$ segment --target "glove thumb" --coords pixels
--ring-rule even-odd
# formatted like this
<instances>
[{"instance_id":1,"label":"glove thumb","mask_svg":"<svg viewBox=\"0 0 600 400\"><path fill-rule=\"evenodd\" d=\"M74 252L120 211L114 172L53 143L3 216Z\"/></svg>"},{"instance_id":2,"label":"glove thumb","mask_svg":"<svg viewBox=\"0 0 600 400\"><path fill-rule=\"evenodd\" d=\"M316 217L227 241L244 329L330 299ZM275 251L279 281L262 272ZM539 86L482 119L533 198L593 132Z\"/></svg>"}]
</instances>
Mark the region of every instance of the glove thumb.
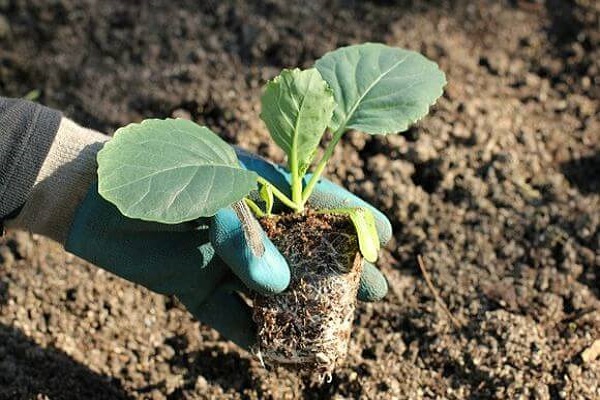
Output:
<instances>
[{"instance_id":1,"label":"glove thumb","mask_svg":"<svg viewBox=\"0 0 600 400\"><path fill-rule=\"evenodd\" d=\"M210 241L217 254L248 287L264 295L270 295L279 293L286 289L290 281L290 271L287 262L255 220L243 224L233 208L229 207L221 210L213 217L209 232ZM258 242L259 246L250 242Z\"/></svg>"}]
</instances>

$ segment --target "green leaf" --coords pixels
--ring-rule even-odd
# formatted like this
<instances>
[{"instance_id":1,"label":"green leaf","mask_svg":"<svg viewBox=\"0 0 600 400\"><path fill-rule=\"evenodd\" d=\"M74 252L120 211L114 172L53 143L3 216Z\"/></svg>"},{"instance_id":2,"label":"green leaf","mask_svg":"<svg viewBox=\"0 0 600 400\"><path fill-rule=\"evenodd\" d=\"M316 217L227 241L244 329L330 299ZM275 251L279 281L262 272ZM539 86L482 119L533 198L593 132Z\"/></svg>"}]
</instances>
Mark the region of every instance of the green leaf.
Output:
<instances>
[{"instance_id":1,"label":"green leaf","mask_svg":"<svg viewBox=\"0 0 600 400\"><path fill-rule=\"evenodd\" d=\"M372 134L380 134L397 133L405 130L412 124L427 114L429 109L442 94L446 82L444 74L435 63L416 52L374 43L368 43L341 48L326 54L316 62L316 67L332 89L337 103L331 126L333 131L353 129Z\"/></svg>"},{"instance_id":2,"label":"green leaf","mask_svg":"<svg viewBox=\"0 0 600 400\"><path fill-rule=\"evenodd\" d=\"M320 210L317 212L322 213L344 215L349 216L356 230L359 243L359 248L361 253L365 259L370 262L374 262L377 260L380 247L379 239L376 227L374 215L366 208L362 207L356 207L354 208L344 208Z\"/></svg>"},{"instance_id":3,"label":"green leaf","mask_svg":"<svg viewBox=\"0 0 600 400\"><path fill-rule=\"evenodd\" d=\"M304 174L312 161L319 143L331 119L335 104L332 92L317 70L313 68L302 71L298 69L290 70L283 70L281 74L269 82L261 99L262 107L261 118L267 126L273 139L285 152L288 156L288 162L290 170L297 168L300 176Z\"/></svg>"},{"instance_id":4,"label":"green leaf","mask_svg":"<svg viewBox=\"0 0 600 400\"><path fill-rule=\"evenodd\" d=\"M165 223L177 223L214 215L220 209L240 200L256 187L257 175L240 167L234 151L230 146L207 128L184 119L148 119L139 124L131 124L117 130L114 136L98 154L99 194L117 207L127 217Z\"/></svg>"},{"instance_id":5,"label":"green leaf","mask_svg":"<svg viewBox=\"0 0 600 400\"><path fill-rule=\"evenodd\" d=\"M259 193L261 198L262 198L265 203L265 207L266 213L267 215L271 215L273 209L274 201L274 197L272 187L270 184L263 184L260 189Z\"/></svg>"}]
</instances>

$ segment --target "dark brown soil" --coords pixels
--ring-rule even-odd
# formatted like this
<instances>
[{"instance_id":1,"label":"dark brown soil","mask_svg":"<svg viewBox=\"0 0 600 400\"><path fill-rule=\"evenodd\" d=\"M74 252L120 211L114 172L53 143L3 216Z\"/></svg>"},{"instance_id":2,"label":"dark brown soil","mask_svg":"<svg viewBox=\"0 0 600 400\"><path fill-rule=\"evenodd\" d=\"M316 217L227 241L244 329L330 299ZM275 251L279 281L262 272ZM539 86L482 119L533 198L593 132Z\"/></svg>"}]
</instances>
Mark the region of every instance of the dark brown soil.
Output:
<instances>
[{"instance_id":1,"label":"dark brown soil","mask_svg":"<svg viewBox=\"0 0 600 400\"><path fill-rule=\"evenodd\" d=\"M297 371L319 383L331 380L333 371L345 361L354 318L362 264L356 232L348 217L319 214L308 210L304 215L290 214L261 218L261 223L269 237L287 260L291 271L290 286L282 293L275 296L255 296L253 303L253 316L258 328L258 343L257 354L267 364L285 367L293 371Z\"/></svg>"},{"instance_id":2,"label":"dark brown soil","mask_svg":"<svg viewBox=\"0 0 600 400\"><path fill-rule=\"evenodd\" d=\"M0 0L0 94L17 97L38 90L38 101L60 109L75 121L110 133L119 126L148 116L188 115L221 133L224 138L278 161L283 160L258 118L260 87L283 67L311 65L322 53L345 44L372 40L419 50L439 63L449 79L446 93L428 118L402 135L381 137L350 134L336 152L327 175L376 205L392 219L395 235L378 264L388 278L391 290L384 302L358 305L347 366L337 371L330 385L313 386L287 371L266 372L254 359L194 320L168 298L157 296L68 256L45 240L14 234L0 247L0 398L92 399L96 398L207 399L333 398L390 399L600 399L600 361L581 356L600 336L600 2L592 0L418 1L399 0L357 1L199 1ZM427 286L414 259L423 254L432 282L452 313L466 325L455 330Z\"/></svg>"}]
</instances>

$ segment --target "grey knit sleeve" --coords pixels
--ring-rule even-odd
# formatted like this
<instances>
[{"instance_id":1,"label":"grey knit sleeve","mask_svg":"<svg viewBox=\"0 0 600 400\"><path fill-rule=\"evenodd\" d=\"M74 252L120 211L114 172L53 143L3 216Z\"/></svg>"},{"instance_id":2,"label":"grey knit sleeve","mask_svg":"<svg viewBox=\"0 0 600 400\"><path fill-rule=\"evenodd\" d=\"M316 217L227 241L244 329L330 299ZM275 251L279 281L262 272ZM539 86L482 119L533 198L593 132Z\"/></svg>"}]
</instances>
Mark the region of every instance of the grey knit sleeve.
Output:
<instances>
[{"instance_id":1,"label":"grey knit sleeve","mask_svg":"<svg viewBox=\"0 0 600 400\"><path fill-rule=\"evenodd\" d=\"M61 117L60 112L26 100L0 97L0 222L12 214L22 206L35 182L38 173L48 153L57 131Z\"/></svg>"}]
</instances>

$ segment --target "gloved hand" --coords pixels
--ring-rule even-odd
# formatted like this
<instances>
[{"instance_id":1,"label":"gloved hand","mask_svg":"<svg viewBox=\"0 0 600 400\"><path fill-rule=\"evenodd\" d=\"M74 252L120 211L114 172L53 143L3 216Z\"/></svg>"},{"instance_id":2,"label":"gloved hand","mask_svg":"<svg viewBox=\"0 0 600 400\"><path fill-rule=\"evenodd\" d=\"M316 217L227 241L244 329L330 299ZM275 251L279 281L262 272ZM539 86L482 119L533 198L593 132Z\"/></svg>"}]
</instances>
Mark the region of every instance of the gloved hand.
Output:
<instances>
[{"instance_id":1,"label":"gloved hand","mask_svg":"<svg viewBox=\"0 0 600 400\"><path fill-rule=\"evenodd\" d=\"M7 227L27 230L47 236L65 245L67 250L126 279L163 294L176 295L195 317L219 331L226 337L247 348L254 342L255 330L248 307L236 293L250 288L264 294L271 294L283 291L289 282L289 269L284 259L261 229L256 230L265 245L265 251L261 257L256 256L246 242L241 223L231 208L221 210L215 216L191 223L167 225L126 218L112 205L99 196L94 181L96 174L96 154L108 138L100 133L83 128L63 117L54 141L23 209L16 218L7 222ZM369 206L345 190L324 180L318 184L310 202L314 207L327 208L354 205ZM244 152L240 158L245 167L256 171L284 191L289 191L289 175L284 169ZM386 279L372 266L366 264L359 292L359 299L370 301L380 299L387 291ZM387 241L391 234L390 222L378 211L373 210L382 242Z\"/></svg>"},{"instance_id":2,"label":"gloved hand","mask_svg":"<svg viewBox=\"0 0 600 400\"><path fill-rule=\"evenodd\" d=\"M255 328L249 308L237 293L247 287L266 295L282 292L289 283L290 273L286 262L261 229L265 250L263 257L256 257L248 245L239 219L231 208L221 210L215 216L192 223L168 225L126 218L111 204L100 197L94 183L76 212L65 247L69 251L128 280L142 285L156 292L177 296L193 315L242 347L249 348L255 341ZM326 208L354 205L368 206L374 212L382 242L388 241L392 232L389 221L378 211L352 194L326 180L321 180L309 202L315 207ZM238 156L245 167L253 170L283 189L287 191L289 174L282 168L245 152L240 152ZM381 299L387 291L386 279L370 264L366 264L360 283L359 298L365 302Z\"/></svg>"}]
</instances>

